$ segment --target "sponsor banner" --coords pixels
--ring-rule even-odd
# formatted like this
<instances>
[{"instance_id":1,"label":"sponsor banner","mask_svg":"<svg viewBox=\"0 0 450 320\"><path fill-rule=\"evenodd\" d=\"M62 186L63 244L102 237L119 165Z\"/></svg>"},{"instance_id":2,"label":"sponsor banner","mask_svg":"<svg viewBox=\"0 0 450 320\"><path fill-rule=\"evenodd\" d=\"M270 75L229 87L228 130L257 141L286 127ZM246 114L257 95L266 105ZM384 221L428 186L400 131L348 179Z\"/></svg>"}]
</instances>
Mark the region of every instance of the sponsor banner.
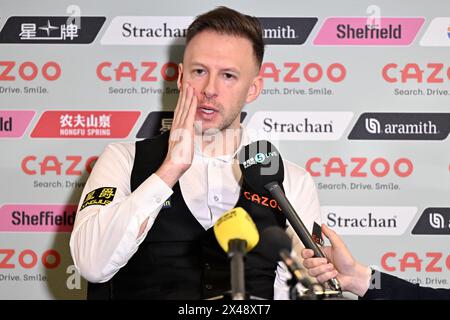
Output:
<instances>
[{"instance_id":1,"label":"sponsor banner","mask_svg":"<svg viewBox=\"0 0 450 320\"><path fill-rule=\"evenodd\" d=\"M429 208L425 209L412 231L412 234L421 235L450 235L450 208L437 208Z\"/></svg>"},{"instance_id":2,"label":"sponsor banner","mask_svg":"<svg viewBox=\"0 0 450 320\"><path fill-rule=\"evenodd\" d=\"M422 285L442 287L444 285L448 285L447 279L441 277L446 272L450 271L450 256L448 252L442 251L427 250L426 252L409 251L403 252L390 251L382 254L380 264L383 269L388 272L402 272L400 273L411 271L415 274L418 272L423 272L426 274L431 273L435 275L434 277L428 276L426 278L418 277L411 279L405 279L405 280Z\"/></svg>"},{"instance_id":3,"label":"sponsor banner","mask_svg":"<svg viewBox=\"0 0 450 320\"><path fill-rule=\"evenodd\" d=\"M32 43L55 44L83 44L92 43L96 37L106 19L105 17L72 17L64 16L60 17L50 16L15 16L8 19L0 34L0 43L23 43L28 44Z\"/></svg>"},{"instance_id":4,"label":"sponsor banner","mask_svg":"<svg viewBox=\"0 0 450 320\"><path fill-rule=\"evenodd\" d=\"M170 129L172 125L173 117L173 111L156 111L148 113L149 114L144 121L136 136L138 138L148 138L156 136L161 134ZM240 121L243 122L247 114L246 112L241 112L241 117Z\"/></svg>"},{"instance_id":5,"label":"sponsor banner","mask_svg":"<svg viewBox=\"0 0 450 320\"><path fill-rule=\"evenodd\" d=\"M261 17L259 18L263 31L263 37L266 45L301 45L305 43L311 32L318 20L318 18L314 17L284 18L286 17Z\"/></svg>"},{"instance_id":6,"label":"sponsor banner","mask_svg":"<svg viewBox=\"0 0 450 320\"><path fill-rule=\"evenodd\" d=\"M374 19L374 20L367 17L332 17L326 19L313 42L314 45L330 45L334 46L347 45L374 46L406 46L412 43L425 20L423 17L406 17L398 18L394 17Z\"/></svg>"},{"instance_id":7,"label":"sponsor banner","mask_svg":"<svg viewBox=\"0 0 450 320\"><path fill-rule=\"evenodd\" d=\"M187 16L119 16L114 18L100 41L101 45L184 45L187 28L193 20L193 17Z\"/></svg>"},{"instance_id":8,"label":"sponsor banner","mask_svg":"<svg viewBox=\"0 0 450 320\"><path fill-rule=\"evenodd\" d=\"M33 118L36 112L29 110L0 110L0 138L18 138L22 137L29 124Z\"/></svg>"},{"instance_id":9,"label":"sponsor banner","mask_svg":"<svg viewBox=\"0 0 450 320\"><path fill-rule=\"evenodd\" d=\"M336 232L341 235L381 235L385 236L394 235L403 235L418 211L416 207L387 207L382 206L378 207L342 206L322 206L321 209L323 221Z\"/></svg>"},{"instance_id":10,"label":"sponsor banner","mask_svg":"<svg viewBox=\"0 0 450 320\"><path fill-rule=\"evenodd\" d=\"M89 111L61 110L59 111L45 111L41 116L31 134L31 138L126 138L134 126L140 114L140 111L113 111L109 110L97 111Z\"/></svg>"},{"instance_id":11,"label":"sponsor banner","mask_svg":"<svg viewBox=\"0 0 450 320\"><path fill-rule=\"evenodd\" d=\"M77 206L72 204L7 204L0 207L0 232L71 232L73 227Z\"/></svg>"},{"instance_id":12,"label":"sponsor banner","mask_svg":"<svg viewBox=\"0 0 450 320\"><path fill-rule=\"evenodd\" d=\"M425 33L420 41L420 46L450 47L450 17L439 17L433 19L427 29Z\"/></svg>"},{"instance_id":13,"label":"sponsor banner","mask_svg":"<svg viewBox=\"0 0 450 320\"><path fill-rule=\"evenodd\" d=\"M266 135L281 140L339 140L353 117L353 112L301 112L281 111L277 112L263 111L257 111L249 121L247 127L249 131L253 131L262 136Z\"/></svg>"},{"instance_id":14,"label":"sponsor banner","mask_svg":"<svg viewBox=\"0 0 450 320\"><path fill-rule=\"evenodd\" d=\"M362 113L348 137L351 140L443 140L447 138L450 131L450 113Z\"/></svg>"}]
</instances>

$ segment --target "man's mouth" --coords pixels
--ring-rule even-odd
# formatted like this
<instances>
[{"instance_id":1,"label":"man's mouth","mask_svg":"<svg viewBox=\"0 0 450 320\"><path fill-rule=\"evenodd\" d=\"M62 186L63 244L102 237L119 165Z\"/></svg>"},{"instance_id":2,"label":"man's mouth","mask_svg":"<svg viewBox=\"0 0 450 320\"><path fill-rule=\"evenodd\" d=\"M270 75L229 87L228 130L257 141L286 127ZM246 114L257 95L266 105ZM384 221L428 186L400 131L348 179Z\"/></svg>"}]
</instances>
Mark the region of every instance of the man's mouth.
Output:
<instances>
[{"instance_id":1,"label":"man's mouth","mask_svg":"<svg viewBox=\"0 0 450 320\"><path fill-rule=\"evenodd\" d=\"M206 114L213 114L213 113L218 111L215 107L208 105L200 105L199 110L200 108L200 111Z\"/></svg>"}]
</instances>

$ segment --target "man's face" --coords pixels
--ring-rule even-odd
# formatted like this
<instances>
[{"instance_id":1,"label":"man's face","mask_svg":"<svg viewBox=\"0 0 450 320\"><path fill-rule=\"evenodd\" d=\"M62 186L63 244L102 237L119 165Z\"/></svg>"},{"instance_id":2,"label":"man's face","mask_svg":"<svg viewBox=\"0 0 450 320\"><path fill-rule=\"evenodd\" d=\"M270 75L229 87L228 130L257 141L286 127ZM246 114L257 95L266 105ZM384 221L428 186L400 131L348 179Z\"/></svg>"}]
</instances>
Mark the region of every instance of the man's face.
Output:
<instances>
[{"instance_id":1,"label":"man's face","mask_svg":"<svg viewBox=\"0 0 450 320\"><path fill-rule=\"evenodd\" d=\"M194 87L198 102L195 121L201 123L201 129L203 133L209 129L223 130L228 128L235 129L239 127L240 121L240 113L245 104L251 102L256 99L262 88L262 79L258 74L259 69L256 62L251 42L245 38L221 34L211 31L203 31L195 36L188 45L185 50L183 62L179 67L179 75L178 86L187 83Z\"/></svg>"}]
</instances>

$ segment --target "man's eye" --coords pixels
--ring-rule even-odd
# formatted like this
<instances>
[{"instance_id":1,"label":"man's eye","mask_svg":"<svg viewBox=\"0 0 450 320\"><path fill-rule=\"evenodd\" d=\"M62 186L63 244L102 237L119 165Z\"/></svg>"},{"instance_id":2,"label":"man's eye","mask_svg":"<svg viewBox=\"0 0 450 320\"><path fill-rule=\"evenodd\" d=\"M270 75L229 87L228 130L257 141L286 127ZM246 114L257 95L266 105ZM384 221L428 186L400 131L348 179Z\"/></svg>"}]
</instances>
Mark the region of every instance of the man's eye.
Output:
<instances>
[{"instance_id":1,"label":"man's eye","mask_svg":"<svg viewBox=\"0 0 450 320\"><path fill-rule=\"evenodd\" d=\"M224 77L227 79L232 79L236 77L232 74L230 73L224 73Z\"/></svg>"},{"instance_id":2,"label":"man's eye","mask_svg":"<svg viewBox=\"0 0 450 320\"><path fill-rule=\"evenodd\" d=\"M201 75L205 73L206 72L202 69L195 69L194 72L194 74L199 75Z\"/></svg>"}]
</instances>

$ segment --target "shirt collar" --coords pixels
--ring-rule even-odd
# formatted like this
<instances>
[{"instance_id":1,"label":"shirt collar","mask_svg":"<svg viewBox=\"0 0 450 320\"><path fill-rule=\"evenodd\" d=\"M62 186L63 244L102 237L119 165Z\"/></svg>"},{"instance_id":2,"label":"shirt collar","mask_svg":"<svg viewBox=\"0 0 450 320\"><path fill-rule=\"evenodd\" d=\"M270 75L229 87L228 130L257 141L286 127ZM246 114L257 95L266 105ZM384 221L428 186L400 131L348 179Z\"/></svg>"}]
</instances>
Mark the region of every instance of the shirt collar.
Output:
<instances>
[{"instance_id":1,"label":"shirt collar","mask_svg":"<svg viewBox=\"0 0 450 320\"><path fill-rule=\"evenodd\" d=\"M203 160L213 160L213 159L228 163L231 163L232 161L243 147L250 143L251 141L250 137L246 129L241 124L240 127L241 137L239 146L238 146L234 152L230 154L222 155L215 157L211 157L203 154L200 147L198 143L194 143L194 149L195 155L199 157Z\"/></svg>"}]
</instances>

